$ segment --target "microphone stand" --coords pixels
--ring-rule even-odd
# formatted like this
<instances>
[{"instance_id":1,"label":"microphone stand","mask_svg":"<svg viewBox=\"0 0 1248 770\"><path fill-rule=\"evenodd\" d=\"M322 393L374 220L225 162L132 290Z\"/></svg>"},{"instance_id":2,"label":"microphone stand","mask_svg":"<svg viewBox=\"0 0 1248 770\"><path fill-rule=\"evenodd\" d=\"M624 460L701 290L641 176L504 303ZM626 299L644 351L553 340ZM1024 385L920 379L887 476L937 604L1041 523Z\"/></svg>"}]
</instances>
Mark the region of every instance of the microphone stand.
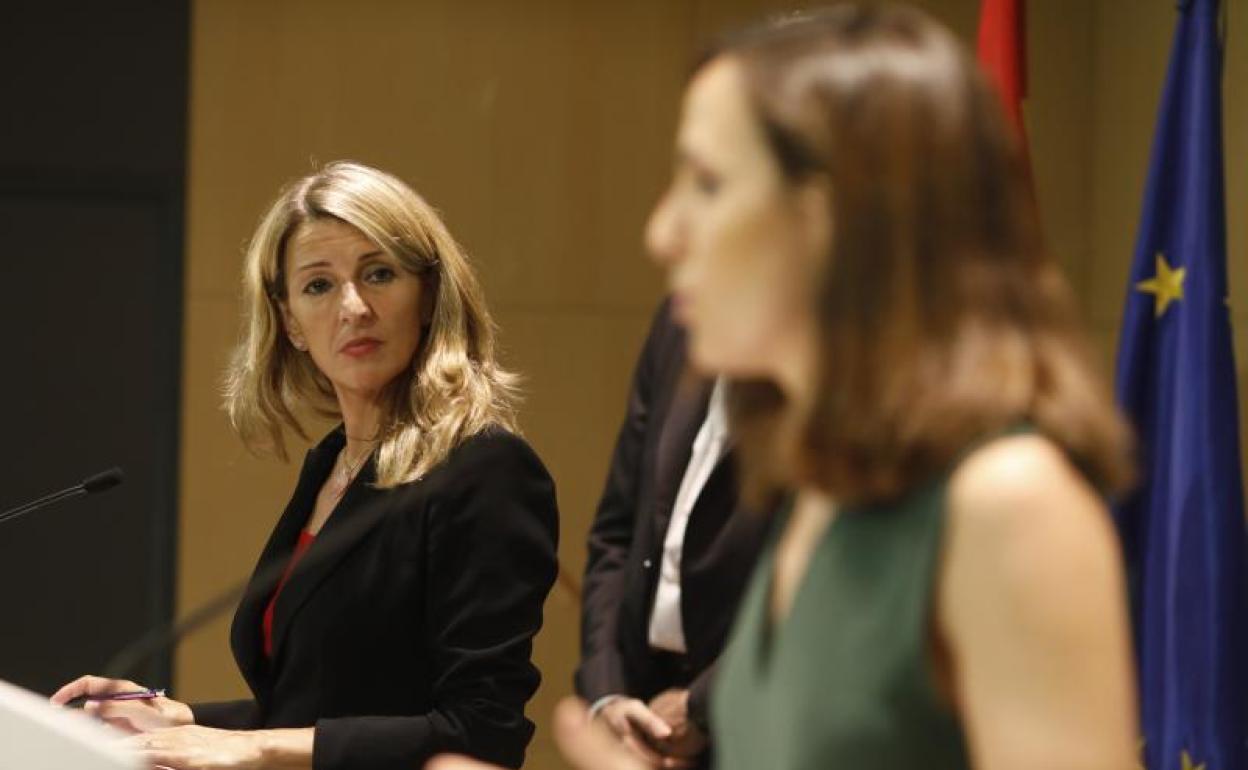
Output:
<instances>
[{"instance_id":1,"label":"microphone stand","mask_svg":"<svg viewBox=\"0 0 1248 770\"><path fill-rule=\"evenodd\" d=\"M124 477L122 471L118 468L113 468L89 477L80 483L11 509L0 514L0 524L64 499L107 490L121 483Z\"/></svg>"},{"instance_id":2,"label":"microphone stand","mask_svg":"<svg viewBox=\"0 0 1248 770\"><path fill-rule=\"evenodd\" d=\"M80 484L48 495L0 514L0 523L17 518L25 514L42 507L68 498L88 494Z\"/></svg>"}]
</instances>

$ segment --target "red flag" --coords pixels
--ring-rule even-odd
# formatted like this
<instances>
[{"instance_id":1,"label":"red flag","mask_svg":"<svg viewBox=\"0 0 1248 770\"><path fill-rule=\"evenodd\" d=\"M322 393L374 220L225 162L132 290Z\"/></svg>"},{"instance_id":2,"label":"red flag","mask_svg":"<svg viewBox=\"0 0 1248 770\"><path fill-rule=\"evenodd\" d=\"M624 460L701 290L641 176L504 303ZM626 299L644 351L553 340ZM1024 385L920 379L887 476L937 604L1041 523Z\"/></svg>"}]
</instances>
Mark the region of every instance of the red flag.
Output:
<instances>
[{"instance_id":1,"label":"red flag","mask_svg":"<svg viewBox=\"0 0 1248 770\"><path fill-rule=\"evenodd\" d=\"M982 0L978 37L978 57L981 65L998 88L1004 109L1024 145L1026 138L1022 116L1022 102L1026 96L1025 0Z\"/></svg>"}]
</instances>

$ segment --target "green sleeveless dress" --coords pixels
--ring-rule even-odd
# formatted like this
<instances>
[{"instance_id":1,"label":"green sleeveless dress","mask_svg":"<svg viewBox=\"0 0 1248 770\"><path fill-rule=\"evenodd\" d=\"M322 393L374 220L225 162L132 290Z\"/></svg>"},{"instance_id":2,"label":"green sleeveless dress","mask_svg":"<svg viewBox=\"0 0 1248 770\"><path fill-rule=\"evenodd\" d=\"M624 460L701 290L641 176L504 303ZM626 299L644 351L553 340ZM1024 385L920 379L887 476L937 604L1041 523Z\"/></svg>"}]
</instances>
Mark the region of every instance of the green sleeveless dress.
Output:
<instances>
[{"instance_id":1,"label":"green sleeveless dress","mask_svg":"<svg viewBox=\"0 0 1248 770\"><path fill-rule=\"evenodd\" d=\"M960 722L936 691L928 655L934 588L942 541L946 476L888 505L839 511L818 543L786 618L772 628L768 610L777 536L785 521L779 521L743 599L730 641L720 660L711 714L717 768L724 770L907 770L964 770L970 766Z\"/></svg>"}]
</instances>

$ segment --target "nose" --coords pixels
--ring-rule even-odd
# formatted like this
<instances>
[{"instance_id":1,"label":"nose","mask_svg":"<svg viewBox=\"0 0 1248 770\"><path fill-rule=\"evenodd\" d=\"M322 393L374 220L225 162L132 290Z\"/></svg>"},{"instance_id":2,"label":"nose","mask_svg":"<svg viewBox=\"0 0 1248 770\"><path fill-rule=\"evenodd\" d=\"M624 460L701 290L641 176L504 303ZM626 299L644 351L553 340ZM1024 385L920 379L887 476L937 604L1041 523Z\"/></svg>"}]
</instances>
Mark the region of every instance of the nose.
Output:
<instances>
[{"instance_id":1,"label":"nose","mask_svg":"<svg viewBox=\"0 0 1248 770\"><path fill-rule=\"evenodd\" d=\"M354 282L348 282L343 285L341 299L340 314L343 321L358 322L371 316L371 308L360 294Z\"/></svg>"},{"instance_id":2,"label":"nose","mask_svg":"<svg viewBox=\"0 0 1248 770\"><path fill-rule=\"evenodd\" d=\"M683 253L686 239L678 204L673 194L669 189L659 200L650 216L645 229L645 242L652 259L662 267L671 269Z\"/></svg>"}]
</instances>

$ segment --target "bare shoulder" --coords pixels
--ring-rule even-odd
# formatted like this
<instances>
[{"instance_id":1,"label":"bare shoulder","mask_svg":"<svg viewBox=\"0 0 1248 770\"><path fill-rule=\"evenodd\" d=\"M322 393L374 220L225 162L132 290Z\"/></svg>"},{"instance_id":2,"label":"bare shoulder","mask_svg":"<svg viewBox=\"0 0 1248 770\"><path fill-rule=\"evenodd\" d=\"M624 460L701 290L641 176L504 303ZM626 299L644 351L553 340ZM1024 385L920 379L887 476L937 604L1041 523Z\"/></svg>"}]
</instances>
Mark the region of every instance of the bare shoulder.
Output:
<instances>
[{"instance_id":1,"label":"bare shoulder","mask_svg":"<svg viewBox=\"0 0 1248 770\"><path fill-rule=\"evenodd\" d=\"M969 455L952 476L948 492L945 576L953 581L944 597L956 606L964 598L987 599L987 593L1034 612L1038 621L1078 609L1070 600L1096 585L1116 593L1121 579L1121 560L1117 539L1105 502L1055 443L1040 435L1017 435L995 440Z\"/></svg>"},{"instance_id":2,"label":"bare shoulder","mask_svg":"<svg viewBox=\"0 0 1248 770\"><path fill-rule=\"evenodd\" d=\"M1045 532L1087 535L1089 531L1108 532L1108 515L1103 499L1054 442L1040 435L1026 434L999 438L972 452L957 468L950 481L948 492L949 515L954 528L978 536L1006 539L1029 538Z\"/></svg>"},{"instance_id":3,"label":"bare shoulder","mask_svg":"<svg viewBox=\"0 0 1248 770\"><path fill-rule=\"evenodd\" d=\"M1034 768L1129 767L1135 734L1127 606L1119 545L1109 512L1099 494L1053 441L1036 434L997 438L970 454L955 471L947 491L947 519L938 586L937 630L957 664L953 686L975 752L987 767Z\"/></svg>"}]
</instances>

